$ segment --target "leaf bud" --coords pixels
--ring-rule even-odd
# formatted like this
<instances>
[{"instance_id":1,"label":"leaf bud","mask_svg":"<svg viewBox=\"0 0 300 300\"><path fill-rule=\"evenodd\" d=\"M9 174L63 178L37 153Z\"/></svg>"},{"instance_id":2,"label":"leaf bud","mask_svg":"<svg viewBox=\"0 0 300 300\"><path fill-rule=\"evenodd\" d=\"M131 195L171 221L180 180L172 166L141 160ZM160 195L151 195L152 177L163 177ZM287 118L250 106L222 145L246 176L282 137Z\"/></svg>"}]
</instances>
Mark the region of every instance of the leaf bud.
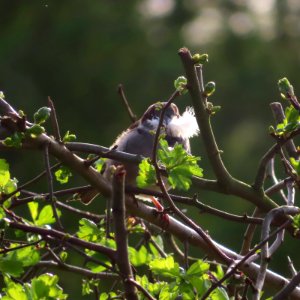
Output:
<instances>
[{"instance_id":1,"label":"leaf bud","mask_svg":"<svg viewBox=\"0 0 300 300\"><path fill-rule=\"evenodd\" d=\"M215 92L216 85L215 82L211 81L209 82L205 85L205 87L204 92L205 96L209 97L210 96Z\"/></svg>"}]
</instances>

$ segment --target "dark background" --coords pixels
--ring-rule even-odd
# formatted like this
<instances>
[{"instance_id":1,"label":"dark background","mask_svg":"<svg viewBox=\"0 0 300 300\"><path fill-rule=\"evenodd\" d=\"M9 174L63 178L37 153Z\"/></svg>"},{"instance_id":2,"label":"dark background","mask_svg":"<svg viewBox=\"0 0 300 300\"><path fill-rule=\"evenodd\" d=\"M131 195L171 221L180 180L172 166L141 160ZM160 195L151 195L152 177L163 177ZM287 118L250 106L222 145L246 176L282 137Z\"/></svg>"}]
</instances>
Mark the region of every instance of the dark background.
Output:
<instances>
[{"instance_id":1,"label":"dark background","mask_svg":"<svg viewBox=\"0 0 300 300\"><path fill-rule=\"evenodd\" d=\"M271 101L281 101L277 88L278 79L287 75L297 91L300 56L300 3L296 0L266 0L199 1L193 0L87 1L31 1L1 0L0 5L0 88L14 107L24 110L30 118L39 107L46 105L47 97L51 96L55 103L62 133L69 130L77 135L78 141L109 146L120 132L129 125L130 121L117 94L117 84L123 83L128 98L136 114L140 116L151 103L158 100L166 100L173 90L173 80L184 73L177 51L181 46L188 46L193 52L209 53L209 61L204 70L204 79L216 81L217 89L211 100L223 108L212 121L220 148L224 151L224 161L233 175L249 183L253 181L260 157L274 143L268 134L268 126L274 123L269 106ZM206 228L216 240L238 251L246 227L210 216L194 214L194 219ZM9 161L13 175L22 183L43 169L42 155L27 152L21 155L2 153ZM242 200L227 196L206 193L199 191L201 201L235 213L252 212L252 206ZM289 276L285 255L290 254L298 268L300 264L296 246L299 242L295 241L290 245L285 245L273 259L272 268ZM75 275L65 274L60 282L72 299L80 292L80 283ZM194 139L192 143L193 152L202 157L201 165L207 178L213 178L200 140ZM103 214L103 201L99 200L87 209L78 204L73 205ZM181 109L191 104L188 94L177 101ZM78 225L70 215L69 229L75 233ZM83 183L79 178L72 178L70 185ZM46 181L37 187L42 191L47 190Z\"/></svg>"}]
</instances>

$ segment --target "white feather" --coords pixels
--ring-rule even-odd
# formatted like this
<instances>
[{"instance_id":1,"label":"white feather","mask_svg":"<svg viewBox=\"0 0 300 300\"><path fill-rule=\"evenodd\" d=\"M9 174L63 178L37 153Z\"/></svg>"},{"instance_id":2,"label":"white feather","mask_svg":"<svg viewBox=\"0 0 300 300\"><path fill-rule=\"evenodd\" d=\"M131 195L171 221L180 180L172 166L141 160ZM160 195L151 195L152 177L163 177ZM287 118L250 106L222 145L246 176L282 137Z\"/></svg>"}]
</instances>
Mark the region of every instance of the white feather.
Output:
<instances>
[{"instance_id":1,"label":"white feather","mask_svg":"<svg viewBox=\"0 0 300 300\"><path fill-rule=\"evenodd\" d=\"M199 134L199 130L197 122L194 111L192 107L187 107L184 113L180 116L178 118L174 117L168 125L167 131L171 136L180 137L185 139L187 138L188 139Z\"/></svg>"}]
</instances>

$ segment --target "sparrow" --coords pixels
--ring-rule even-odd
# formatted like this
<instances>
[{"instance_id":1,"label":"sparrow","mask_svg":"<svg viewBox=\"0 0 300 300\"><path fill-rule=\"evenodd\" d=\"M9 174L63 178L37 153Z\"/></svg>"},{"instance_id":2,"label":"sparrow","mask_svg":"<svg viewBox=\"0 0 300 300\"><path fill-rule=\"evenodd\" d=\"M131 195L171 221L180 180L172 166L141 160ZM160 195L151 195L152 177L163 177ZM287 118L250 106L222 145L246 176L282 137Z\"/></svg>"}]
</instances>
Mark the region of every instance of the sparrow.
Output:
<instances>
[{"instance_id":1,"label":"sparrow","mask_svg":"<svg viewBox=\"0 0 300 300\"><path fill-rule=\"evenodd\" d=\"M162 108L166 105L166 102L157 102L157 103L150 105L141 118L129 126L129 128L119 135L111 147L111 149L138 155L145 157L150 157L152 154L155 135L159 122ZM173 103L166 109L162 124L163 130L165 134L165 139L168 143L169 148L173 148L177 142L177 144L182 144L185 150L190 154L190 138L199 134L199 130L193 109L191 107L187 107L184 113L181 116L177 106ZM118 165L123 164L126 171L126 184L129 185L136 186L136 178L138 175L138 165L127 163L122 163L108 158L101 173L109 182L111 179L112 169ZM93 200L99 194L94 188L81 194L81 201L86 204Z\"/></svg>"}]
</instances>

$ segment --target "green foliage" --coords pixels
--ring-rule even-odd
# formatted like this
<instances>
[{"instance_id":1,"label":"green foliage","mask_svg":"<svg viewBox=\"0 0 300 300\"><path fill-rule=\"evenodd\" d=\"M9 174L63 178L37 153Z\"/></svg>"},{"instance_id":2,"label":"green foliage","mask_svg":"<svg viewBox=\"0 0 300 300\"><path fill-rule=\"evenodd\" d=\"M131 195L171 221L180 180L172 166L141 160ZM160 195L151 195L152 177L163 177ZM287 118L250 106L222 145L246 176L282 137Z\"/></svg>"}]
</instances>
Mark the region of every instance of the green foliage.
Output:
<instances>
[{"instance_id":1,"label":"green foliage","mask_svg":"<svg viewBox=\"0 0 300 300\"><path fill-rule=\"evenodd\" d=\"M25 135L26 135L32 138L36 138L40 135L44 133L45 133L45 128L38 124L35 124L33 125L27 129L26 128Z\"/></svg>"},{"instance_id":2,"label":"green foliage","mask_svg":"<svg viewBox=\"0 0 300 300\"><path fill-rule=\"evenodd\" d=\"M290 159L291 165L292 165L294 169L296 174L298 175L296 176L300 176L300 161L295 159L296 158L291 157Z\"/></svg>"},{"instance_id":3,"label":"green foliage","mask_svg":"<svg viewBox=\"0 0 300 300\"><path fill-rule=\"evenodd\" d=\"M94 242L99 242L102 238L104 236L104 232L103 228L98 228L98 226L92 221L85 218L84 218L79 221L79 231L77 232L77 236L82 239L87 241Z\"/></svg>"},{"instance_id":4,"label":"green foliage","mask_svg":"<svg viewBox=\"0 0 300 300\"><path fill-rule=\"evenodd\" d=\"M94 292L94 288L99 286L99 280L91 279L90 280L84 279L82 282L82 294L83 296L88 295Z\"/></svg>"},{"instance_id":5,"label":"green foliage","mask_svg":"<svg viewBox=\"0 0 300 300\"><path fill-rule=\"evenodd\" d=\"M22 132L14 132L12 135L6 138L5 139L3 142L5 146L10 147L20 148L22 146L22 142L25 136L26 135Z\"/></svg>"},{"instance_id":6,"label":"green foliage","mask_svg":"<svg viewBox=\"0 0 300 300\"><path fill-rule=\"evenodd\" d=\"M299 232L300 228L300 214L298 214L294 216L293 219L292 226L293 226L295 230L294 234L297 234L295 233Z\"/></svg>"},{"instance_id":7,"label":"green foliage","mask_svg":"<svg viewBox=\"0 0 300 300\"><path fill-rule=\"evenodd\" d=\"M215 82L211 81L207 83L206 84L204 90L204 94L208 97L212 95L215 92L216 86Z\"/></svg>"},{"instance_id":8,"label":"green foliage","mask_svg":"<svg viewBox=\"0 0 300 300\"><path fill-rule=\"evenodd\" d=\"M71 134L69 130L68 130L64 136L62 141L65 143L70 142L72 142L76 140L76 136L75 134Z\"/></svg>"},{"instance_id":9,"label":"green foliage","mask_svg":"<svg viewBox=\"0 0 300 300\"><path fill-rule=\"evenodd\" d=\"M156 184L156 175L154 166L151 164L149 159L143 159L141 163L139 165L139 174L136 179L137 183L137 186L141 188L147 187Z\"/></svg>"},{"instance_id":10,"label":"green foliage","mask_svg":"<svg viewBox=\"0 0 300 300\"><path fill-rule=\"evenodd\" d=\"M58 182L62 184L64 184L68 182L70 177L72 176L72 174L71 170L67 167L63 165L59 167L59 169L55 171L55 177Z\"/></svg>"},{"instance_id":11,"label":"green foliage","mask_svg":"<svg viewBox=\"0 0 300 300\"><path fill-rule=\"evenodd\" d=\"M172 188L176 188L186 190L190 189L192 175L193 176L203 177L203 170L199 167L197 163L200 159L200 157L196 157L187 153L181 144L175 144L174 148L172 149L169 148L167 141L162 139L160 142L160 149L158 149L158 158L159 160L165 168L168 174L168 181Z\"/></svg>"},{"instance_id":12,"label":"green foliage","mask_svg":"<svg viewBox=\"0 0 300 300\"><path fill-rule=\"evenodd\" d=\"M18 182L16 178L11 178L9 170L9 165L6 161L5 159L0 159L0 196L1 198L1 194L7 195L16 191L17 189L17 184ZM15 196L18 196L19 194L20 193L16 193Z\"/></svg>"},{"instance_id":13,"label":"green foliage","mask_svg":"<svg viewBox=\"0 0 300 300\"><path fill-rule=\"evenodd\" d=\"M24 268L30 266L34 265L40 261L40 255L38 251L35 246L26 246L26 247L10 251L9 252L9 248L7 253L0 256L0 271L4 274L13 276L18 277L24 273ZM14 249L14 248L19 246L19 244L11 244L10 249Z\"/></svg>"},{"instance_id":14,"label":"green foliage","mask_svg":"<svg viewBox=\"0 0 300 300\"><path fill-rule=\"evenodd\" d=\"M43 124L49 118L51 113L51 109L48 107L41 107L38 111L34 113L34 123L39 124Z\"/></svg>"},{"instance_id":15,"label":"green foliage","mask_svg":"<svg viewBox=\"0 0 300 300\"><path fill-rule=\"evenodd\" d=\"M101 158L97 160L94 164L95 169L99 172L101 172L104 166L107 159L105 158Z\"/></svg>"},{"instance_id":16,"label":"green foliage","mask_svg":"<svg viewBox=\"0 0 300 300\"><path fill-rule=\"evenodd\" d=\"M5 294L1 299L6 300L60 300L67 299L67 295L63 293L62 289L58 284L58 276L48 273L46 273L32 279L30 283L31 284L27 283L23 285L16 283L6 276L5 279L5 283L6 287L2 289Z\"/></svg>"},{"instance_id":17,"label":"green foliage","mask_svg":"<svg viewBox=\"0 0 300 300\"><path fill-rule=\"evenodd\" d=\"M278 136L287 137L294 131L300 128L300 118L299 111L295 109L293 105L291 105L285 108L285 117L282 123L277 124L276 129L276 131L272 126L270 129L271 133L272 133Z\"/></svg>"},{"instance_id":18,"label":"green foliage","mask_svg":"<svg viewBox=\"0 0 300 300\"><path fill-rule=\"evenodd\" d=\"M201 54L197 53L192 56L192 60L193 60L195 64L203 64L207 63L209 58L208 54Z\"/></svg>"},{"instance_id":19,"label":"green foliage","mask_svg":"<svg viewBox=\"0 0 300 300\"><path fill-rule=\"evenodd\" d=\"M150 254L147 249L143 244L138 251L135 248L131 247L129 247L129 254L130 262L131 262L133 266L137 267L148 264L152 259L153 257L154 256Z\"/></svg>"},{"instance_id":20,"label":"green foliage","mask_svg":"<svg viewBox=\"0 0 300 300\"><path fill-rule=\"evenodd\" d=\"M167 258L159 258L155 259L149 263L150 270L158 277L163 277L166 281L159 280L158 282L150 284L148 280L145 276L137 278L138 282L150 292L151 294L159 299L175 299L180 296L184 299L198 299L204 294L211 285L208 274L210 268L209 264L201 260L199 260L192 264L186 271L178 266L180 265L175 262L172 256L168 256ZM225 290L221 288L218 288L210 294L211 299L217 299L228 300L229 298Z\"/></svg>"},{"instance_id":21,"label":"green foliage","mask_svg":"<svg viewBox=\"0 0 300 300\"><path fill-rule=\"evenodd\" d=\"M174 148L170 148L166 140L160 139L159 143L160 147L157 153L158 162L162 167L166 169L168 176L168 182L172 188L176 188L186 190L190 188L192 176L196 176L203 177L203 170L199 167L197 163L200 159L200 157L196 157L187 153L181 144L175 144ZM156 182L156 175L154 166L150 164L149 159L144 159L139 166L139 174L137 178L137 185L140 187L144 187L154 185Z\"/></svg>"},{"instance_id":22,"label":"green foliage","mask_svg":"<svg viewBox=\"0 0 300 300\"><path fill-rule=\"evenodd\" d=\"M54 216L52 207L50 204L43 207L39 213L39 206L38 202L29 202L28 205L29 210L34 224L38 226L43 226L52 224L56 222L56 220ZM61 216L61 211L58 209L56 209L58 216Z\"/></svg>"},{"instance_id":23,"label":"green foliage","mask_svg":"<svg viewBox=\"0 0 300 300\"><path fill-rule=\"evenodd\" d=\"M183 76L179 76L174 82L174 86L177 91L181 94L182 94L182 95L187 93L188 92L187 87L187 79Z\"/></svg>"},{"instance_id":24,"label":"green foliage","mask_svg":"<svg viewBox=\"0 0 300 300\"><path fill-rule=\"evenodd\" d=\"M293 95L294 94L294 90L292 85L290 84L289 80L285 77L278 81L278 87L282 97L285 99L291 95Z\"/></svg>"}]
</instances>

